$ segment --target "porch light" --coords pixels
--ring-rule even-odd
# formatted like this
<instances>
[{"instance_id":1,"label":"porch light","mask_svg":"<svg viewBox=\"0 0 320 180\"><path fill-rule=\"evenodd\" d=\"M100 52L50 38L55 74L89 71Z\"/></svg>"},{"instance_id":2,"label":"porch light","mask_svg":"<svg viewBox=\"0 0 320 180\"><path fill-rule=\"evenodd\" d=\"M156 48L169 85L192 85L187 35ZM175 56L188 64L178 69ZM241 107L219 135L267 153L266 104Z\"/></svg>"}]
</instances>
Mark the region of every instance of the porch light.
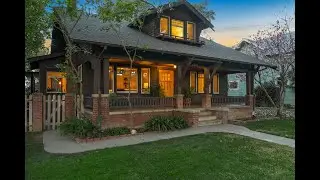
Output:
<instances>
[{"instance_id":1,"label":"porch light","mask_svg":"<svg viewBox=\"0 0 320 180\"><path fill-rule=\"evenodd\" d=\"M59 85L61 85L61 81L59 81Z\"/></svg>"},{"instance_id":2,"label":"porch light","mask_svg":"<svg viewBox=\"0 0 320 180\"><path fill-rule=\"evenodd\" d=\"M176 65L174 65L174 68L176 68Z\"/></svg>"}]
</instances>

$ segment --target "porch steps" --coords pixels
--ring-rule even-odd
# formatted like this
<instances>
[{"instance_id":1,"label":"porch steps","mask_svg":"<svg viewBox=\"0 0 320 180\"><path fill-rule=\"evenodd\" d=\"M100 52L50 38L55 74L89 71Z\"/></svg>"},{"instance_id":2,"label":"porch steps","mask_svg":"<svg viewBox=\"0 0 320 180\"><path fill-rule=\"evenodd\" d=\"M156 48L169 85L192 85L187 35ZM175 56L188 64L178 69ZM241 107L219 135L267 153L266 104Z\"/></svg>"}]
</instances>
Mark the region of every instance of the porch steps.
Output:
<instances>
[{"instance_id":1,"label":"porch steps","mask_svg":"<svg viewBox=\"0 0 320 180\"><path fill-rule=\"evenodd\" d=\"M199 118L198 126L200 127L201 126L208 126L213 125L222 124L222 120L217 119L217 117L213 115L212 114L210 111L207 111L203 110L205 111L200 111Z\"/></svg>"}]
</instances>

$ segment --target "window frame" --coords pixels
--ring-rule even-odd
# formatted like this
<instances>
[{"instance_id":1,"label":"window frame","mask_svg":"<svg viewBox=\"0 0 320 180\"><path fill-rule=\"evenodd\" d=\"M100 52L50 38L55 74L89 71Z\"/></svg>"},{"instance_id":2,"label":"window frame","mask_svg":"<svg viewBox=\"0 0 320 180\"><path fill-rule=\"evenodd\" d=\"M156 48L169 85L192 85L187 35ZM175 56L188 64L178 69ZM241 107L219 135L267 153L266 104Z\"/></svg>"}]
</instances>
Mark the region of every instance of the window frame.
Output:
<instances>
[{"instance_id":1,"label":"window frame","mask_svg":"<svg viewBox=\"0 0 320 180\"><path fill-rule=\"evenodd\" d=\"M113 65L110 65L108 70L109 76L110 79L110 73L113 74L112 79L111 77L112 81L112 84L111 82L112 88L112 92L110 92L110 86L109 89L109 95L111 93L115 93L114 88L115 84L114 86L115 82L114 69L115 69ZM110 72L110 67L112 71L113 69L113 72ZM105 81L104 83L106 83Z\"/></svg>"},{"instance_id":2,"label":"window frame","mask_svg":"<svg viewBox=\"0 0 320 180\"><path fill-rule=\"evenodd\" d=\"M62 79L62 83L65 78L66 83L66 87L65 88L66 92L63 92L63 88L62 87L61 91L48 91L48 73L51 72L60 73L64 73L66 72L62 72L54 70L46 70L46 86L45 91L48 95L49 92L49 94L51 93L55 94L53 93L62 93L66 94L67 92L67 78L62 75L61 76L57 76L57 78L61 78Z\"/></svg>"},{"instance_id":3,"label":"window frame","mask_svg":"<svg viewBox=\"0 0 320 180\"><path fill-rule=\"evenodd\" d=\"M205 87L203 87L203 92L199 92L198 90L199 90L198 86L199 87L198 81L199 82L198 80L199 76L199 74L203 74L203 80L205 81L204 72L203 73L201 72L197 72L197 93L200 94L204 94L205 92ZM204 83L205 86L205 82Z\"/></svg>"},{"instance_id":4,"label":"window frame","mask_svg":"<svg viewBox=\"0 0 320 180\"><path fill-rule=\"evenodd\" d=\"M136 90L124 91L118 91L117 85L116 83L116 87L115 88L117 89L117 93L122 94L126 94L130 92L131 93L138 93L138 89L139 89L138 87L139 77L137 77L137 88ZM117 66L116 69L117 67L116 72L116 76L118 76L117 70L119 68L125 68L129 69L131 68L130 67L122 66ZM138 73L139 75L138 70L138 68L134 67L132 69L131 67L132 71L134 69L136 69L137 75L138 76L139 76ZM118 77L117 78L117 82L118 82Z\"/></svg>"},{"instance_id":5,"label":"window frame","mask_svg":"<svg viewBox=\"0 0 320 180\"><path fill-rule=\"evenodd\" d=\"M187 25L186 30L187 30L186 39L190 41L195 41L196 39L196 31L195 33L196 29L196 23L190 21L186 21ZM193 24L193 35L194 39L188 39L188 26L189 22L191 24Z\"/></svg>"},{"instance_id":6,"label":"window frame","mask_svg":"<svg viewBox=\"0 0 320 180\"><path fill-rule=\"evenodd\" d=\"M196 71L189 71L189 88L191 88L191 76L192 74L190 73L195 73L195 91L191 93L193 94L197 94L198 90L198 82L197 84L198 80L198 72Z\"/></svg>"},{"instance_id":7,"label":"window frame","mask_svg":"<svg viewBox=\"0 0 320 180\"><path fill-rule=\"evenodd\" d=\"M212 82L213 90L213 94L220 94L220 77L219 73L217 73L213 75L218 77L217 78L218 82L217 81L218 88L218 90L219 91L215 92L214 82L214 78L213 76Z\"/></svg>"},{"instance_id":8,"label":"window frame","mask_svg":"<svg viewBox=\"0 0 320 180\"><path fill-rule=\"evenodd\" d=\"M171 37L175 39L180 39L181 37L182 40L185 39L185 35L186 37L185 32L185 21L177 19L175 19L171 18L170 21L170 37ZM183 31L183 36L182 37L178 36L174 36L174 38L172 35L172 20L174 20L179 21L183 23L183 27L182 25L183 30L182 33Z\"/></svg>"},{"instance_id":9,"label":"window frame","mask_svg":"<svg viewBox=\"0 0 320 180\"><path fill-rule=\"evenodd\" d=\"M171 37L171 20L170 16L167 16L163 15L160 17L159 24L159 33L162 35ZM168 34L161 33L161 18L167 18L168 20Z\"/></svg>"},{"instance_id":10,"label":"window frame","mask_svg":"<svg viewBox=\"0 0 320 180\"><path fill-rule=\"evenodd\" d=\"M151 72L151 68L145 67L141 67L140 70L140 77L141 75L140 80L141 84L140 82L141 86L140 93L143 94L150 94L150 89L151 75L150 76ZM148 77L149 83L148 81L149 85L149 92L143 92L143 78L142 69L148 69L149 72L148 73L149 79Z\"/></svg>"},{"instance_id":11,"label":"window frame","mask_svg":"<svg viewBox=\"0 0 320 180\"><path fill-rule=\"evenodd\" d=\"M232 80L228 81L228 86L229 90L239 90L239 82L241 81L237 80ZM237 88L230 88L230 83L233 82L237 82Z\"/></svg>"}]
</instances>

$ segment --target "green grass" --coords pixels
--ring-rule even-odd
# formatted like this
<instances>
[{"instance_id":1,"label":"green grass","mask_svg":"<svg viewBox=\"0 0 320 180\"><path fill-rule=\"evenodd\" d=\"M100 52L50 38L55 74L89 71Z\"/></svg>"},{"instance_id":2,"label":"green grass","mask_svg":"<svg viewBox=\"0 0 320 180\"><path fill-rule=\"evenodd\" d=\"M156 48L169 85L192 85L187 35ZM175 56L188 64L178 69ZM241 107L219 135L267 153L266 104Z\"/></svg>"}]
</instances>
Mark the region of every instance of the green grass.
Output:
<instances>
[{"instance_id":1,"label":"green grass","mask_svg":"<svg viewBox=\"0 0 320 180\"><path fill-rule=\"evenodd\" d=\"M43 152L43 149L40 135L28 135L26 146L26 179L67 180L92 180L121 179L130 180L134 179L138 180L143 179L205 179L217 179L221 180L228 179L241 179L245 180L254 179L294 179L294 163L294 149L289 147L266 142L237 135L221 133L209 133L205 134L184 137L130 146L112 148L71 155L54 155Z\"/></svg>"},{"instance_id":2,"label":"green grass","mask_svg":"<svg viewBox=\"0 0 320 180\"><path fill-rule=\"evenodd\" d=\"M276 119L272 120L265 120L253 122L246 123L245 126L250 129L252 130L266 133L280 136L290 138L295 139L295 120L289 119L282 120Z\"/></svg>"}]
</instances>

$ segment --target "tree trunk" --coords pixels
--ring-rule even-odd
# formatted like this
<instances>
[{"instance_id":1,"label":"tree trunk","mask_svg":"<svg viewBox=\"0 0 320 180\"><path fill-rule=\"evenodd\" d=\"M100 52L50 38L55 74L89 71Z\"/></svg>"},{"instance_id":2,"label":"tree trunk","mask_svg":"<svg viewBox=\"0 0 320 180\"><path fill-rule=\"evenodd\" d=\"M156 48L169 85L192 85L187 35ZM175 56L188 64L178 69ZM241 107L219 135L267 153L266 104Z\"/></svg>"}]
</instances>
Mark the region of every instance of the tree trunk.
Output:
<instances>
[{"instance_id":1,"label":"tree trunk","mask_svg":"<svg viewBox=\"0 0 320 180\"><path fill-rule=\"evenodd\" d=\"M280 85L279 100L279 106L277 112L277 116L281 118L283 117L283 109L284 103L285 91L284 82L281 82Z\"/></svg>"}]
</instances>

